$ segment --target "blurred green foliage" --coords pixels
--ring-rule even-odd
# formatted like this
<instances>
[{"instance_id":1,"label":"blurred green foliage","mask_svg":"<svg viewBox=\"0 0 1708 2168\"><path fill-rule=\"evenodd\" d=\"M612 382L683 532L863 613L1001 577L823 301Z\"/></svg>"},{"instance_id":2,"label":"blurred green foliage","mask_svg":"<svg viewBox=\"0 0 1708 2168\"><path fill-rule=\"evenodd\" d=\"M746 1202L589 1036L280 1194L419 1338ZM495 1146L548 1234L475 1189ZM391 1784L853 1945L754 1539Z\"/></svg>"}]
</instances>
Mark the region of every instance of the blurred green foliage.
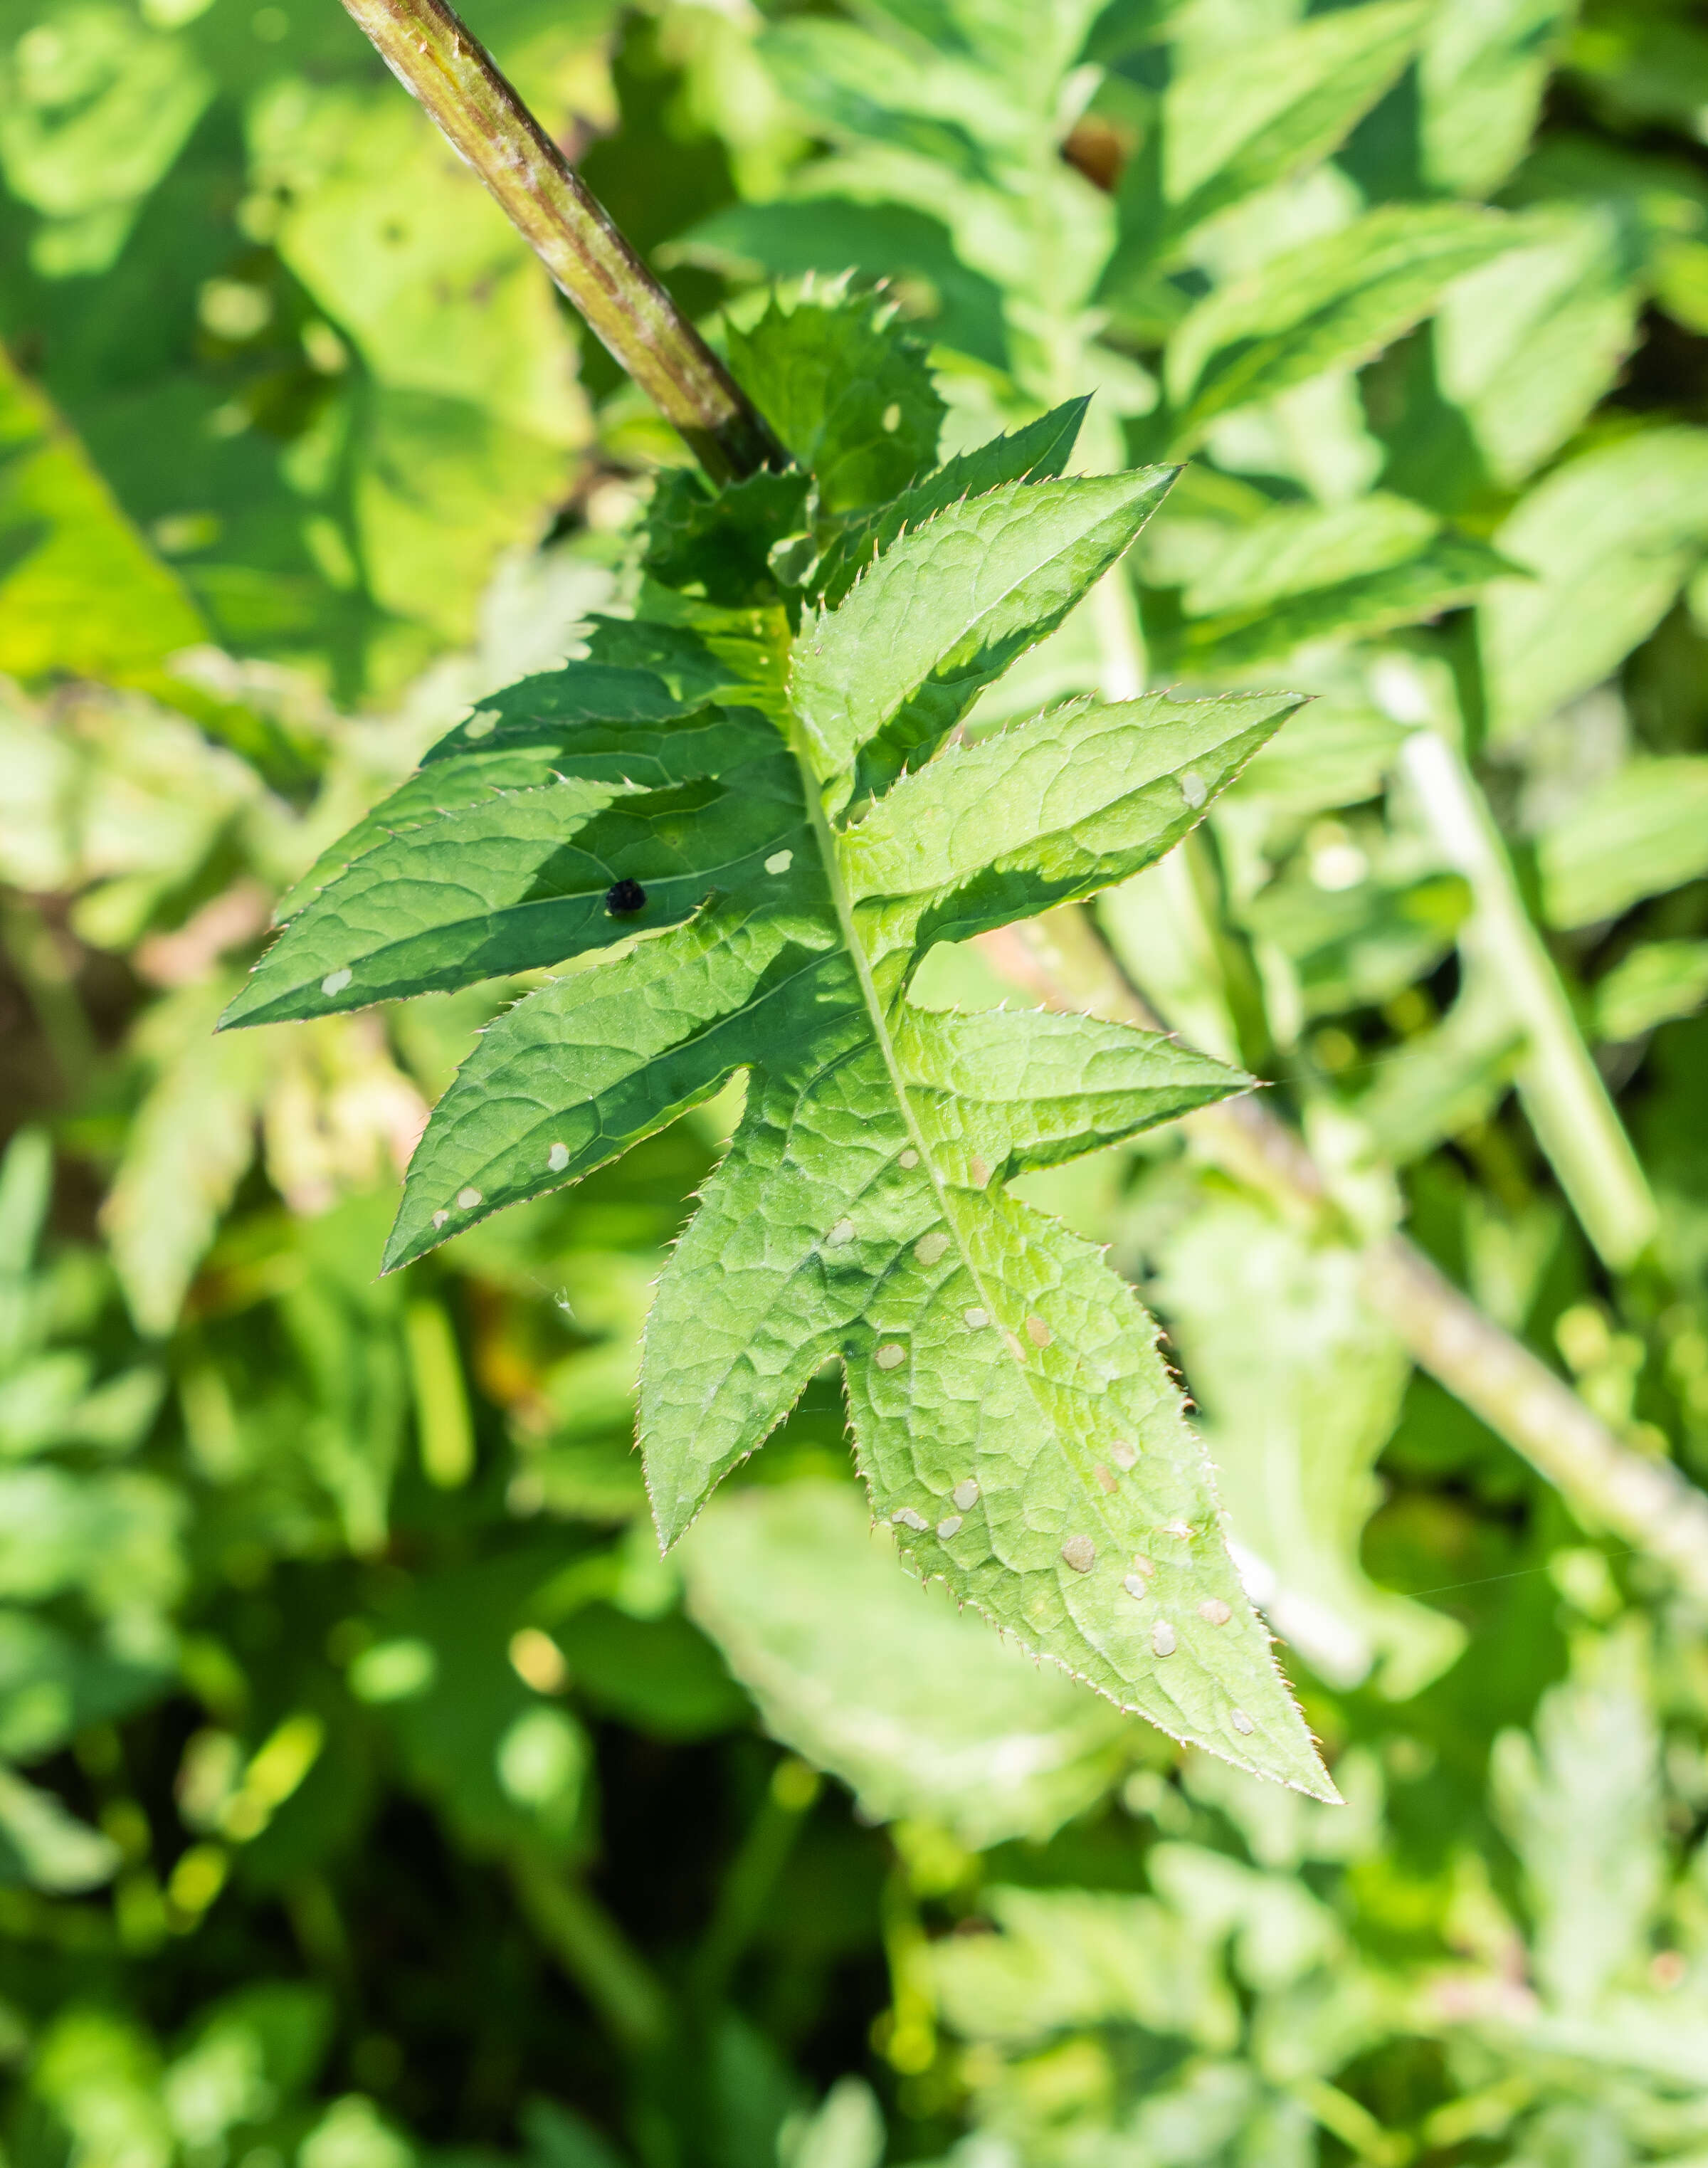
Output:
<instances>
[{"instance_id":1,"label":"blurred green foliage","mask_svg":"<svg viewBox=\"0 0 1708 2168\"><path fill-rule=\"evenodd\" d=\"M282 892L483 693L570 652L587 610L633 600L636 509L680 456L328 0L6 0L0 10L0 2139L19 2168L874 2168L884 2158L983 2168L1699 2164L1708 2158L1708 1676L1700 1613L1607 1542L1399 1350L1361 1303L1349 1257L1165 1139L1026 1182L1029 1195L1105 1242L1164 1314L1214 1447L1235 1538L1348 1804L1333 1810L1188 1755L994 1643L876 1554L823 1384L669 1563L659 1560L629 1442L637 1338L660 1264L735 1117L735 1099L381 1283L374 1267L421 1121L510 988L235 1038L209 1031ZM1486 1312L1552 1362L1629 1445L1708 1478L1708 33L1683 0L1380 0L1312 13L1287 0L883 0L854 11L481 0L471 20L685 299L752 330L762 279L880 280L932 350L952 449L1090 390L1094 461L1193 453L1111 625L1088 608L1023 663L986 720L1107 681L1115 658L1199 687L1291 684L1317 693L1182 852L1102 905L1108 939L1184 1036L1274 1081L1363 1225L1408 1227ZM1489 927L1517 909L1643 1165L1657 1230L1630 1270L1610 1268L1581 1230L1583 1169L1525 1052L1534 1013ZM1506 889L1468 875L1410 778L1408 732L1451 741L1499 822ZM985 956L943 954L931 997L979 1006L1007 991Z\"/></svg>"}]
</instances>

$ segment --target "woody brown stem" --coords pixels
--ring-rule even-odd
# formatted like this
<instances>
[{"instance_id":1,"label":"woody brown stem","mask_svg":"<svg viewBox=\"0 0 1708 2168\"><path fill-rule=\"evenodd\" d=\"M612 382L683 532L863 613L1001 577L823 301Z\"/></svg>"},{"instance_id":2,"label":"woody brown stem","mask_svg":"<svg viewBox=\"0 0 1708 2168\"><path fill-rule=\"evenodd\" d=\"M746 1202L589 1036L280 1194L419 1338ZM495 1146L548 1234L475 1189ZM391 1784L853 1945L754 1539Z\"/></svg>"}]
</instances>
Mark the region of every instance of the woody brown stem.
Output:
<instances>
[{"instance_id":1,"label":"woody brown stem","mask_svg":"<svg viewBox=\"0 0 1708 2168\"><path fill-rule=\"evenodd\" d=\"M679 431L708 473L721 481L788 463L772 430L569 164L478 40L443 0L343 0L347 10L390 68L481 181L612 355Z\"/></svg>"}]
</instances>

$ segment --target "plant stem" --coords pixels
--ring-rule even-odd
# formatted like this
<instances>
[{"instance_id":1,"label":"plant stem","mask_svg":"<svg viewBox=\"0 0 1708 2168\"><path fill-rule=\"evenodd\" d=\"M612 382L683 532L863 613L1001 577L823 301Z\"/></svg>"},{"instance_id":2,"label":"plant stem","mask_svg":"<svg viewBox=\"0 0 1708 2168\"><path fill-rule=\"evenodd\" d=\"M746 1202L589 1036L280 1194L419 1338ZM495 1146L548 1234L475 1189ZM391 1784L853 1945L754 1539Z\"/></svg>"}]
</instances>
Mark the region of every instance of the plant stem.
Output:
<instances>
[{"instance_id":1,"label":"plant stem","mask_svg":"<svg viewBox=\"0 0 1708 2168\"><path fill-rule=\"evenodd\" d=\"M511 1854L511 1878L522 1910L533 1929L569 1977L581 1988L616 2039L629 2050L640 2051L658 2046L668 2029L668 2008L664 1991L643 1958L633 1949L618 1925L581 1884L545 1854L523 1846Z\"/></svg>"},{"instance_id":2,"label":"plant stem","mask_svg":"<svg viewBox=\"0 0 1708 2168\"><path fill-rule=\"evenodd\" d=\"M1439 844L1471 886L1474 908L1461 941L1478 951L1502 988L1526 1038L1516 1083L1531 1125L1589 1240L1610 1267L1631 1265L1656 1233L1658 1214L1646 1178L1579 1030L1555 967L1527 911L1504 845L1481 793L1458 751L1433 731L1419 729L1406 741L1400 761Z\"/></svg>"},{"instance_id":3,"label":"plant stem","mask_svg":"<svg viewBox=\"0 0 1708 2168\"><path fill-rule=\"evenodd\" d=\"M679 431L708 472L720 481L787 464L787 454L724 368L645 266L480 45L443 0L343 0L349 13L540 258L554 280L620 364Z\"/></svg>"},{"instance_id":4,"label":"plant stem","mask_svg":"<svg viewBox=\"0 0 1708 2168\"><path fill-rule=\"evenodd\" d=\"M1708 1602L1708 1497L1668 1463L1649 1459L1626 1445L1536 1357L1484 1315L1405 1237L1395 1234L1361 1246L1366 1299L1391 1326L1417 1362L1553 1484L1583 1523L1615 1535L1665 1565L1688 1594ZM995 967L1058 1010L1084 1012L1155 1029L1160 1022L1127 979L1083 910L1072 906L979 938ZM1188 1115L1181 1125L1217 1165L1268 1198L1290 1217L1331 1238L1350 1240L1321 1172L1302 1139L1251 1096Z\"/></svg>"}]
</instances>

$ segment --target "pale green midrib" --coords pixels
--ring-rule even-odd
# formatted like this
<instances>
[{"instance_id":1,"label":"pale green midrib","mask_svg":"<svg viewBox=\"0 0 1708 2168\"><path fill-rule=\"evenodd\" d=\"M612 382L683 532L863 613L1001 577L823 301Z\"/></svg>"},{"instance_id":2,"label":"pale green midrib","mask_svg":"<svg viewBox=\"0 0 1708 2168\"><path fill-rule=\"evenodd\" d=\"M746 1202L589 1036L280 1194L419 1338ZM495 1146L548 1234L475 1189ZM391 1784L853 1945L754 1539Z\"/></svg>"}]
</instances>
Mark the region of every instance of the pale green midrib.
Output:
<instances>
[{"instance_id":1,"label":"pale green midrib","mask_svg":"<svg viewBox=\"0 0 1708 2168\"><path fill-rule=\"evenodd\" d=\"M882 1057L905 1128L929 1180L943 1224L994 1326L1002 1334L1004 1349L1018 1372L1048 1434L1056 1435L1056 1427L1023 1360L1016 1355L1000 1324L996 1299L971 1256L939 1175L932 1150L917 1121L896 1055L885 1008L877 992L868 959L853 922L852 906L842 878L835 837L823 809L822 788L813 768L799 720L790 709L787 738L800 773L804 794L845 948L851 958L870 1027Z\"/></svg>"}]
</instances>

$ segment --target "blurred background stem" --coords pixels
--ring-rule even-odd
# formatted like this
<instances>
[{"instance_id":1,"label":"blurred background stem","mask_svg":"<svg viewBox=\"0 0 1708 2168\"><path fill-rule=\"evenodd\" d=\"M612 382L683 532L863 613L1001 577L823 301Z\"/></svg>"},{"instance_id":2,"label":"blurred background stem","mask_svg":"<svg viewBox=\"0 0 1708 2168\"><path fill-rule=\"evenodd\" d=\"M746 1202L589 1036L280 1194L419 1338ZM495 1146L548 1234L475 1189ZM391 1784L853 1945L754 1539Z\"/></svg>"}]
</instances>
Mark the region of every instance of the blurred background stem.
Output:
<instances>
[{"instance_id":1,"label":"blurred background stem","mask_svg":"<svg viewBox=\"0 0 1708 2168\"><path fill-rule=\"evenodd\" d=\"M1506 848L1483 795L1459 752L1436 732L1421 729L1409 736L1401 754L1402 767L1442 853L1472 888L1472 915L1461 934L1461 945L1477 952L1499 984L1525 1036L1516 1083L1526 1114L1585 1232L1605 1262L1615 1270L1629 1267L1652 1238L1658 1223L1648 1183L1579 1029L1557 973L1525 906Z\"/></svg>"}]
</instances>

